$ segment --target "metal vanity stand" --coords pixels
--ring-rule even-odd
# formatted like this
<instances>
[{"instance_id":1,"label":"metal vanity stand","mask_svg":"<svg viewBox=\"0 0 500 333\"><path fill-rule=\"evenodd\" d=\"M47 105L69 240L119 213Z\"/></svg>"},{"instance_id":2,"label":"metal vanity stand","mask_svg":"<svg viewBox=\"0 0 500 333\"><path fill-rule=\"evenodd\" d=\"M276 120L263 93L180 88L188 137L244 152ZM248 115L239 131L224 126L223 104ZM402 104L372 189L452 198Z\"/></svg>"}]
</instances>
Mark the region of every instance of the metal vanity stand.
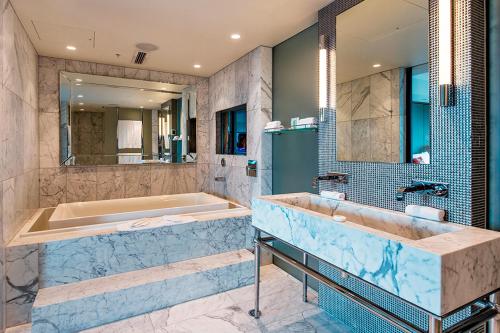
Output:
<instances>
[{"instance_id":1,"label":"metal vanity stand","mask_svg":"<svg viewBox=\"0 0 500 333\"><path fill-rule=\"evenodd\" d=\"M256 228L254 241L255 253L255 308L248 313L257 320L261 314L259 307L261 250L268 251L288 264L303 272L303 300L307 303L307 283L308 277L314 278L319 282L338 292L347 298L356 303L371 313L391 324L403 332L412 333L449 333L468 332L488 321L488 332L493 333L499 332L499 328L495 318L499 312L499 307L498 290L490 294L484 296L454 311L443 316L438 316L407 301L398 297L402 302L419 310L428 315L429 329L425 331L402 318L390 312L367 299L340 285L324 275L312 269L307 266L308 258L312 257L341 271L344 276L362 281L368 283L360 278L345 271L317 257L281 240L280 241L297 250L303 253L303 260L301 263L273 247L270 243L274 240L280 240L274 237L261 237L261 231ZM472 312L471 316L463 320L444 330L443 329L443 319L466 308L470 308ZM372 286L384 292L384 290L376 286Z\"/></svg>"}]
</instances>

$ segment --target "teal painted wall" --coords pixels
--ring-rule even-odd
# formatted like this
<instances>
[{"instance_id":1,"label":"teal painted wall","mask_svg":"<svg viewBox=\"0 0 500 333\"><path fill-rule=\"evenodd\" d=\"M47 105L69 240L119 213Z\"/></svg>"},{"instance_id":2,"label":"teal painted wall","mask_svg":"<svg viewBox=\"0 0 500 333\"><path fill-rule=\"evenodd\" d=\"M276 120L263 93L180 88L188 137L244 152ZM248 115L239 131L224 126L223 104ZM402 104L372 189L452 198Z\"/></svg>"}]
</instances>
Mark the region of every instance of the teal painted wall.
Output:
<instances>
[{"instance_id":1,"label":"teal painted wall","mask_svg":"<svg viewBox=\"0 0 500 333\"><path fill-rule=\"evenodd\" d=\"M301 117L318 116L318 31L317 23L273 48L273 120L280 120L284 126L290 126L290 118L297 116ZM299 132L273 136L273 194L300 192L316 192L311 186L311 178L318 175L318 141L316 132Z\"/></svg>"},{"instance_id":2,"label":"teal painted wall","mask_svg":"<svg viewBox=\"0 0 500 333\"><path fill-rule=\"evenodd\" d=\"M500 231L500 205L497 204L500 200L500 1L489 1L489 64L488 68L489 72L489 115L488 119L489 131L489 150L488 154L489 178L488 184L489 190L489 228Z\"/></svg>"},{"instance_id":3,"label":"teal painted wall","mask_svg":"<svg viewBox=\"0 0 500 333\"><path fill-rule=\"evenodd\" d=\"M318 116L318 83L319 79L318 56L318 28L317 23L273 48L273 120L280 120L285 127L290 126L290 117L301 117ZM311 185L312 178L318 175L318 138L316 132L298 132L273 136L273 194L300 192L317 192ZM301 253L290 248L286 244L275 242L274 246L284 252L298 260L302 260ZM274 258L274 263L300 280L303 274L289 266L277 258ZM312 259L309 265L318 271L318 262ZM309 279L309 285L316 290L318 286L316 281Z\"/></svg>"}]
</instances>

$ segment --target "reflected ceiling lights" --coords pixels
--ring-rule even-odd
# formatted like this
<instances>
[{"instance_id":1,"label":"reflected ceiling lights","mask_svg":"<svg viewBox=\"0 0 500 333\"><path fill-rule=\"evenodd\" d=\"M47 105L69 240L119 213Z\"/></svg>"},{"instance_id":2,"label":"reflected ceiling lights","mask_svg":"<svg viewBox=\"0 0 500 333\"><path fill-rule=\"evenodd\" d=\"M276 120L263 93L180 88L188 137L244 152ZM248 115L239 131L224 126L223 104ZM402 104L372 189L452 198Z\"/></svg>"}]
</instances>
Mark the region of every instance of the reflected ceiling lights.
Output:
<instances>
[{"instance_id":1,"label":"reflected ceiling lights","mask_svg":"<svg viewBox=\"0 0 500 333\"><path fill-rule=\"evenodd\" d=\"M238 34L234 33L235 34L231 34L231 39L236 40L240 39L242 37Z\"/></svg>"},{"instance_id":2,"label":"reflected ceiling lights","mask_svg":"<svg viewBox=\"0 0 500 333\"><path fill-rule=\"evenodd\" d=\"M66 49L71 51L75 51L76 49L76 47L74 46L69 45L65 47L67 48Z\"/></svg>"},{"instance_id":3,"label":"reflected ceiling lights","mask_svg":"<svg viewBox=\"0 0 500 333\"><path fill-rule=\"evenodd\" d=\"M201 68L201 65L197 64L194 64L193 67L197 69Z\"/></svg>"},{"instance_id":4,"label":"reflected ceiling lights","mask_svg":"<svg viewBox=\"0 0 500 333\"><path fill-rule=\"evenodd\" d=\"M84 96L80 94L76 96L78 97L76 98L83 98Z\"/></svg>"},{"instance_id":5,"label":"reflected ceiling lights","mask_svg":"<svg viewBox=\"0 0 500 333\"><path fill-rule=\"evenodd\" d=\"M377 68L381 67L381 64L375 64L374 63L373 68Z\"/></svg>"}]
</instances>

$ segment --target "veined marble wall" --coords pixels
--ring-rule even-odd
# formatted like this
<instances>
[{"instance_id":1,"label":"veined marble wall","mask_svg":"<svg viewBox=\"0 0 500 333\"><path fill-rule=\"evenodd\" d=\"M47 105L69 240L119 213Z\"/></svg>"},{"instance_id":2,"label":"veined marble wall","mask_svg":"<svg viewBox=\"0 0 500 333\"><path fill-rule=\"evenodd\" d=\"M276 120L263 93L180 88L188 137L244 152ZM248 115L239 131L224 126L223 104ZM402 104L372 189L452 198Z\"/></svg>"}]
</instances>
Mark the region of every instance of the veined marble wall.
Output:
<instances>
[{"instance_id":1,"label":"veined marble wall","mask_svg":"<svg viewBox=\"0 0 500 333\"><path fill-rule=\"evenodd\" d=\"M209 92L210 110L207 124L210 128L204 128L203 133L209 133L209 140L201 142L210 153L200 165L198 179L203 182L200 186L206 191L235 201L250 207L251 198L260 195L271 194L272 180L272 140L270 135L265 135L263 130L266 123L272 120L272 48L260 46L221 70L209 78ZM224 155L216 154L215 112L243 104L247 105L247 156ZM247 177L245 168L249 160L257 160L257 177ZM214 177L225 177L225 181L216 182ZM223 157L226 161L226 167L221 167L221 161Z\"/></svg>"},{"instance_id":2,"label":"veined marble wall","mask_svg":"<svg viewBox=\"0 0 500 333\"><path fill-rule=\"evenodd\" d=\"M100 200L177 193L195 192L201 189L207 175L203 166L208 160L208 121L209 117L208 94L208 79L194 76L122 67L74 60L39 57L39 89L40 129L40 207L49 207L66 202ZM59 71L110 76L178 84L195 85L197 94L197 148L198 164L166 165L90 166L59 167ZM201 176L197 182L197 175Z\"/></svg>"},{"instance_id":3,"label":"veined marble wall","mask_svg":"<svg viewBox=\"0 0 500 333\"><path fill-rule=\"evenodd\" d=\"M5 247L26 220L39 205L38 193L39 165L38 99L37 90L37 54L28 36L9 1L4 0L0 2L0 44L2 56L0 62L0 219L0 332L9 324L9 314L5 309L5 302L20 302L24 300L12 299L11 287L5 277L9 275L10 267L9 262L5 262Z\"/></svg>"},{"instance_id":4,"label":"veined marble wall","mask_svg":"<svg viewBox=\"0 0 500 333\"><path fill-rule=\"evenodd\" d=\"M336 111L337 149L337 161L362 161L399 163L404 161L404 145L400 145L404 138L404 114L399 111L404 110L404 98L401 98L404 86L404 69L397 68L346 82L337 84L337 107Z\"/></svg>"}]
</instances>

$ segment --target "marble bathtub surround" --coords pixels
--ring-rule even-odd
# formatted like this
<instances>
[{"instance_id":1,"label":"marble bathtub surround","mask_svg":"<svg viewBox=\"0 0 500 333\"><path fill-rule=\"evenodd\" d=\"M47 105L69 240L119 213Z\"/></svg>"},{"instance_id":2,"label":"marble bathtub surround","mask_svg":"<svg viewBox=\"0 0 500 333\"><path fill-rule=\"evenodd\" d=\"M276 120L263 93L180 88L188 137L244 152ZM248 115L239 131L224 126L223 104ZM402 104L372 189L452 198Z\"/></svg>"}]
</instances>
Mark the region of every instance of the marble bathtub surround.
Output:
<instances>
[{"instance_id":1,"label":"marble bathtub surround","mask_svg":"<svg viewBox=\"0 0 500 333\"><path fill-rule=\"evenodd\" d=\"M117 225L113 225L108 228L96 228L76 231L72 230L53 233L44 233L26 237L26 235L39 219L46 221L50 216L51 209L41 209L24 226L7 248L7 273L9 284L6 289L8 299L6 310L9 315L9 326L29 322L31 307L39 287L55 285L124 273L183 260L252 247L253 230L250 226L250 210L243 208L224 211L198 213L189 218L181 219L171 219L161 222L162 217L146 219L151 223L150 229L128 230ZM139 220L122 222L125 225L134 223Z\"/></svg>"},{"instance_id":2,"label":"marble bathtub surround","mask_svg":"<svg viewBox=\"0 0 500 333\"><path fill-rule=\"evenodd\" d=\"M497 273L500 268L500 262L496 259L500 249L500 237L498 233L478 228L428 221L407 216L405 214L343 201L336 201L325 199L306 193L263 197L253 200L252 225L262 230L310 253L364 280L437 315L444 315L500 287L500 277ZM343 215L347 217L347 223L333 223L332 215Z\"/></svg>"},{"instance_id":3,"label":"marble bathtub surround","mask_svg":"<svg viewBox=\"0 0 500 333\"><path fill-rule=\"evenodd\" d=\"M203 183L204 190L228 198L249 207L251 198L260 195L271 193L272 143L270 136L265 136L263 130L266 123L272 120L272 49L267 47L259 47L221 70L209 78L209 124L208 137L209 149L208 172L205 168L201 173L209 175L209 180ZM223 155L216 154L215 149L216 145L215 122L215 112L243 104L247 105L247 156ZM257 178L246 177L245 167L248 160L257 160ZM227 182L215 182L214 177L225 177ZM226 167L222 167L220 162L223 157L226 161Z\"/></svg>"},{"instance_id":4,"label":"marble bathtub surround","mask_svg":"<svg viewBox=\"0 0 500 333\"><path fill-rule=\"evenodd\" d=\"M247 237L250 226L250 217L247 215L240 217L207 220L168 224L154 229L148 229L129 231L119 231L107 234L44 243L40 245L39 259L40 275L40 287L46 287L69 283L166 264L206 255L210 255L243 248L250 247L250 241Z\"/></svg>"},{"instance_id":5,"label":"marble bathtub surround","mask_svg":"<svg viewBox=\"0 0 500 333\"><path fill-rule=\"evenodd\" d=\"M401 163L404 157L403 145L404 133L403 129L404 119L401 115L400 109L404 109L404 101L401 82L404 78L404 69L393 69L351 81L337 84L336 134L337 140L337 161L369 161Z\"/></svg>"},{"instance_id":6,"label":"marble bathtub surround","mask_svg":"<svg viewBox=\"0 0 500 333\"><path fill-rule=\"evenodd\" d=\"M6 245L20 229L28 216L39 207L39 200L38 195L33 195L38 191L39 165L39 149L37 63L37 54L28 36L9 1L0 1L0 105L0 332L6 327L18 323L10 318L11 309L6 302L16 302L21 305L26 299L18 293L21 289L25 288L24 281L14 287L18 291L13 291L9 283L10 265L9 261L6 257Z\"/></svg>"},{"instance_id":7,"label":"marble bathtub surround","mask_svg":"<svg viewBox=\"0 0 500 333\"><path fill-rule=\"evenodd\" d=\"M38 245L9 246L6 249L6 283L5 287L6 297L6 304L5 308L6 314L6 326L9 327L25 323L31 321L31 308L38 290Z\"/></svg>"},{"instance_id":8,"label":"marble bathtub surround","mask_svg":"<svg viewBox=\"0 0 500 333\"><path fill-rule=\"evenodd\" d=\"M313 291L309 291L309 303L304 303L301 299L301 283L272 264L261 268L261 305L263 312L261 319L258 323L246 314L253 307L253 286L247 286L180 304L164 309L82 331L86 333L133 332L200 332L205 331L209 328L217 332L298 332L309 333L322 332L349 333L353 330L330 317L317 307L317 294ZM5 333L31 333L31 323L10 329ZM277 298L283 302L276 302Z\"/></svg>"},{"instance_id":9,"label":"marble bathtub surround","mask_svg":"<svg viewBox=\"0 0 500 333\"><path fill-rule=\"evenodd\" d=\"M44 289L40 289L33 307L33 321L32 332L74 332L153 311L195 299L248 285L253 281L253 256L247 249L189 260L181 262L87 281Z\"/></svg>"}]
</instances>

